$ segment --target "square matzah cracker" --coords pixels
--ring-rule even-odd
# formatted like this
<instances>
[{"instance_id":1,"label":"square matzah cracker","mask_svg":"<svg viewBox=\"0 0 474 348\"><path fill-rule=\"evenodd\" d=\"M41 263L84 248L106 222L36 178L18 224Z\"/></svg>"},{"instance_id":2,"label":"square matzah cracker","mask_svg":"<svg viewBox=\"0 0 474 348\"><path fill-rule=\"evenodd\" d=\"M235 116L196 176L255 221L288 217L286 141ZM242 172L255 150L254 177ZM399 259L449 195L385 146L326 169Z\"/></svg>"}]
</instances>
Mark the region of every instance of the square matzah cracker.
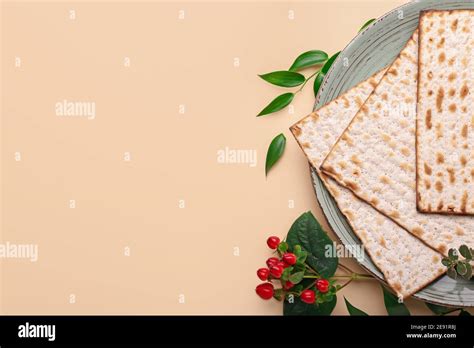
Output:
<instances>
[{"instance_id":1,"label":"square matzah cracker","mask_svg":"<svg viewBox=\"0 0 474 348\"><path fill-rule=\"evenodd\" d=\"M417 120L417 203L419 211L454 214L474 214L474 64L474 10L454 10L452 11L429 11L422 14L420 20L419 74Z\"/></svg>"},{"instance_id":2,"label":"square matzah cracker","mask_svg":"<svg viewBox=\"0 0 474 348\"><path fill-rule=\"evenodd\" d=\"M430 248L396 224L356 197L347 189L338 185L334 180L321 173L318 169L324 158L360 107L373 90L385 71L381 71L294 125L291 130L301 147L331 193L340 209L356 234L360 239L375 265L380 269L389 285L399 296L404 298L414 293L431 282L444 273L444 268L441 264L441 255Z\"/></svg>"},{"instance_id":3,"label":"square matzah cracker","mask_svg":"<svg viewBox=\"0 0 474 348\"><path fill-rule=\"evenodd\" d=\"M417 211L416 204L415 142L416 106L418 59L418 39L416 31L414 35L409 41L368 99L346 129L323 163L322 169L339 183L350 189L358 196L439 252L446 256L449 248L457 248L464 243L473 247L474 219L463 216L453 216L434 214L423 214Z\"/></svg>"}]
</instances>

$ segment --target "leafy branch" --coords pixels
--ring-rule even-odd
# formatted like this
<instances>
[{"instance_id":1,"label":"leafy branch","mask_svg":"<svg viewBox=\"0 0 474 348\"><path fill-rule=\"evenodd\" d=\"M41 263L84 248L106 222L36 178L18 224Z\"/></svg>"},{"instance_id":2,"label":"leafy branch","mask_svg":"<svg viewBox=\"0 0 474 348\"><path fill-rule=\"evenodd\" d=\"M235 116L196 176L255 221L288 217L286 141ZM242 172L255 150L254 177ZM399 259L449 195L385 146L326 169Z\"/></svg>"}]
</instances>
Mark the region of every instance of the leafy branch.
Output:
<instances>
[{"instance_id":1,"label":"leafy branch","mask_svg":"<svg viewBox=\"0 0 474 348\"><path fill-rule=\"evenodd\" d=\"M296 94L300 92L309 81L314 77L313 88L315 98L318 93L325 76L338 56L340 51L330 56L325 52L321 50L310 50L299 55L294 61L288 70L284 70L276 71L264 74L258 76L268 83L281 87L287 88L300 87L293 92L285 93L278 96L269 103L257 116L258 117L270 114L281 110L290 104L293 100ZM317 67L317 69L307 77L297 71L311 67ZM370 19L360 28L359 33L375 21L375 19Z\"/></svg>"},{"instance_id":2,"label":"leafy branch","mask_svg":"<svg viewBox=\"0 0 474 348\"><path fill-rule=\"evenodd\" d=\"M257 116L258 117L270 114L281 110L290 104L293 100L296 94L302 91L306 84L314 77L313 90L316 97L324 78L340 52L338 52L329 58L326 52L318 50L313 50L304 53L298 56L288 71L276 71L258 76L267 82L280 87L290 88L301 86L293 92L285 93L278 96L267 105ZM318 65L319 69L306 77L297 71Z\"/></svg>"},{"instance_id":3,"label":"leafy branch","mask_svg":"<svg viewBox=\"0 0 474 348\"><path fill-rule=\"evenodd\" d=\"M293 91L280 94L261 110L257 117L268 115L286 108L294 99L296 95L302 91L309 81L314 78L313 85L313 93L316 98L326 75L337 58L340 53L340 51L330 56L325 52L321 50L310 50L299 55L294 61L288 70L281 70L259 75L260 78L269 83L276 86L286 88L298 88ZM285 148L286 140L282 133L273 139L267 152L265 171L265 176L283 154ZM301 70L317 67L307 78L301 72ZM375 21L375 19L370 19L360 28L359 33Z\"/></svg>"},{"instance_id":4,"label":"leafy branch","mask_svg":"<svg viewBox=\"0 0 474 348\"><path fill-rule=\"evenodd\" d=\"M447 267L447 275L451 278L455 280L457 279L458 275L467 280L470 280L472 276L472 267L470 263L473 259L474 253L474 249L470 248L466 245L461 245L458 250L451 248L448 252L448 257L442 258L442 264ZM464 258L463 260L459 259L459 254Z\"/></svg>"}]
</instances>

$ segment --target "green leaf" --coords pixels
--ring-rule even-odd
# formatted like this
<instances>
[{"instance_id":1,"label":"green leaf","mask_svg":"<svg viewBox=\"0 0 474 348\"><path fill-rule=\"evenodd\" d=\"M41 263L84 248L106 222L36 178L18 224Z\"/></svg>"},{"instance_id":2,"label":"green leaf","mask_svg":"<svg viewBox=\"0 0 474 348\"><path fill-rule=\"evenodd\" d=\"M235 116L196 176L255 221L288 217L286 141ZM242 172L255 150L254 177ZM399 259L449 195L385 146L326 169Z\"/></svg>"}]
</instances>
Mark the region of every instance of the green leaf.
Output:
<instances>
[{"instance_id":1,"label":"green leaf","mask_svg":"<svg viewBox=\"0 0 474 348\"><path fill-rule=\"evenodd\" d=\"M344 296L345 303L349 313L351 316L368 316L368 314L352 305Z\"/></svg>"},{"instance_id":2,"label":"green leaf","mask_svg":"<svg viewBox=\"0 0 474 348\"><path fill-rule=\"evenodd\" d=\"M257 117L265 115L276 112L284 108L290 104L294 97L294 93L286 93L277 97L258 114Z\"/></svg>"},{"instance_id":3,"label":"green leaf","mask_svg":"<svg viewBox=\"0 0 474 348\"><path fill-rule=\"evenodd\" d=\"M466 272L462 277L467 280L470 280L472 276L472 266L467 262L464 263L464 264L466 268Z\"/></svg>"},{"instance_id":4,"label":"green leaf","mask_svg":"<svg viewBox=\"0 0 474 348\"><path fill-rule=\"evenodd\" d=\"M291 293L297 293L298 295L302 292L304 288L302 284L301 283L297 285L296 285L290 289Z\"/></svg>"},{"instance_id":5,"label":"green leaf","mask_svg":"<svg viewBox=\"0 0 474 348\"><path fill-rule=\"evenodd\" d=\"M286 281L290 279L290 276L293 269L293 267L288 267L286 268L285 268L281 276L281 280Z\"/></svg>"},{"instance_id":6,"label":"green leaf","mask_svg":"<svg viewBox=\"0 0 474 348\"><path fill-rule=\"evenodd\" d=\"M305 82L305 78L302 74L290 71L275 71L267 74L259 75L259 77L268 82L275 85L283 87L295 87L300 85Z\"/></svg>"},{"instance_id":7,"label":"green leaf","mask_svg":"<svg viewBox=\"0 0 474 348\"><path fill-rule=\"evenodd\" d=\"M316 75L314 82L313 87L314 96L317 97L320 87L324 79L324 77L325 75L320 72Z\"/></svg>"},{"instance_id":8,"label":"green leaf","mask_svg":"<svg viewBox=\"0 0 474 348\"><path fill-rule=\"evenodd\" d=\"M359 32L363 31L366 28L376 20L375 18L368 20L359 30Z\"/></svg>"},{"instance_id":9,"label":"green leaf","mask_svg":"<svg viewBox=\"0 0 474 348\"><path fill-rule=\"evenodd\" d=\"M459 314L459 316L471 316L471 314L467 311L463 309L462 308Z\"/></svg>"},{"instance_id":10,"label":"green leaf","mask_svg":"<svg viewBox=\"0 0 474 348\"><path fill-rule=\"evenodd\" d=\"M384 299L384 303L388 314L394 316L409 316L410 314L409 310L408 309L404 304L399 302L397 297L386 289L386 288L382 286L383 293Z\"/></svg>"},{"instance_id":11,"label":"green leaf","mask_svg":"<svg viewBox=\"0 0 474 348\"><path fill-rule=\"evenodd\" d=\"M307 255L307 252L303 250L302 249L300 245L296 245L293 249L294 249L294 252L293 252L297 258L297 262L300 263L304 263L306 259Z\"/></svg>"},{"instance_id":12,"label":"green leaf","mask_svg":"<svg viewBox=\"0 0 474 348\"><path fill-rule=\"evenodd\" d=\"M290 303L287 301L284 302L283 310L283 314L287 316L296 315L300 316L307 315L317 316L330 315L334 309L337 302L337 297L334 296L331 301L319 304L307 304L303 302L297 297L295 295L294 299L294 303Z\"/></svg>"},{"instance_id":13,"label":"green leaf","mask_svg":"<svg viewBox=\"0 0 474 348\"><path fill-rule=\"evenodd\" d=\"M265 175L267 175L270 170L278 160L279 160L283 153L285 149L286 143L286 139L284 135L280 134L274 138L271 143L268 149L266 157L265 171Z\"/></svg>"},{"instance_id":14,"label":"green leaf","mask_svg":"<svg viewBox=\"0 0 474 348\"><path fill-rule=\"evenodd\" d=\"M338 257L326 256L326 246L332 246L333 241L329 238L311 212L305 212L294 222L289 231L287 237L287 241L291 249L295 245L301 245L302 249L308 253L306 263L323 277L328 278L334 275L338 265Z\"/></svg>"},{"instance_id":15,"label":"green leaf","mask_svg":"<svg viewBox=\"0 0 474 348\"><path fill-rule=\"evenodd\" d=\"M306 251L302 251L302 253L301 251L297 257L297 262L304 263L306 261L308 254Z\"/></svg>"},{"instance_id":16,"label":"green leaf","mask_svg":"<svg viewBox=\"0 0 474 348\"><path fill-rule=\"evenodd\" d=\"M304 276L304 272L300 271L300 272L295 273L289 276L289 281L294 284L298 284L299 283L303 280Z\"/></svg>"},{"instance_id":17,"label":"green leaf","mask_svg":"<svg viewBox=\"0 0 474 348\"><path fill-rule=\"evenodd\" d=\"M441 262L444 266L449 267L451 266L451 260L448 258L443 258Z\"/></svg>"},{"instance_id":18,"label":"green leaf","mask_svg":"<svg viewBox=\"0 0 474 348\"><path fill-rule=\"evenodd\" d=\"M324 302L331 302L335 296L333 293L327 292L329 293L325 293L323 297Z\"/></svg>"},{"instance_id":19,"label":"green leaf","mask_svg":"<svg viewBox=\"0 0 474 348\"><path fill-rule=\"evenodd\" d=\"M425 305L435 314L440 315L444 315L448 313L453 311L453 308L450 308L426 302Z\"/></svg>"},{"instance_id":20,"label":"green leaf","mask_svg":"<svg viewBox=\"0 0 474 348\"><path fill-rule=\"evenodd\" d=\"M319 72L316 76L313 86L313 91L316 98L320 88L325 76L340 53L341 52L338 52L332 56L328 59Z\"/></svg>"},{"instance_id":21,"label":"green leaf","mask_svg":"<svg viewBox=\"0 0 474 348\"><path fill-rule=\"evenodd\" d=\"M281 253L285 253L288 249L288 244L285 242L281 242L278 246L278 251Z\"/></svg>"},{"instance_id":22,"label":"green leaf","mask_svg":"<svg viewBox=\"0 0 474 348\"><path fill-rule=\"evenodd\" d=\"M461 245L459 248L459 252L465 259L470 260L471 260L473 256L470 251L469 247L466 245Z\"/></svg>"},{"instance_id":23,"label":"green leaf","mask_svg":"<svg viewBox=\"0 0 474 348\"><path fill-rule=\"evenodd\" d=\"M321 71L323 74L327 74L327 73L331 67L335 60L336 60L340 53L340 51L331 56L327 61L321 69Z\"/></svg>"},{"instance_id":24,"label":"green leaf","mask_svg":"<svg viewBox=\"0 0 474 348\"><path fill-rule=\"evenodd\" d=\"M453 268L455 267L450 267L452 268L448 268L447 273L448 277L449 277L455 280L457 279L457 273L455 269Z\"/></svg>"},{"instance_id":25,"label":"green leaf","mask_svg":"<svg viewBox=\"0 0 474 348\"><path fill-rule=\"evenodd\" d=\"M280 301L284 299L284 294L285 296L284 290L280 288L281 289L276 289L275 288L274 293L273 297L277 300Z\"/></svg>"},{"instance_id":26,"label":"green leaf","mask_svg":"<svg viewBox=\"0 0 474 348\"><path fill-rule=\"evenodd\" d=\"M292 65L289 69L289 71L295 71L312 66L324 63L328 59L328 55L326 52L318 50L313 50L303 53L299 56L296 59Z\"/></svg>"},{"instance_id":27,"label":"green leaf","mask_svg":"<svg viewBox=\"0 0 474 348\"><path fill-rule=\"evenodd\" d=\"M458 262L457 267L456 265L456 270L459 275L464 276L466 274L467 270L467 269L466 265L462 262Z\"/></svg>"},{"instance_id":28,"label":"green leaf","mask_svg":"<svg viewBox=\"0 0 474 348\"><path fill-rule=\"evenodd\" d=\"M450 259L455 261L458 260L458 255L456 249L452 248L448 250L448 256Z\"/></svg>"},{"instance_id":29,"label":"green leaf","mask_svg":"<svg viewBox=\"0 0 474 348\"><path fill-rule=\"evenodd\" d=\"M299 272L307 270L306 269L306 267L304 263L299 261L293 266L295 271Z\"/></svg>"}]
</instances>

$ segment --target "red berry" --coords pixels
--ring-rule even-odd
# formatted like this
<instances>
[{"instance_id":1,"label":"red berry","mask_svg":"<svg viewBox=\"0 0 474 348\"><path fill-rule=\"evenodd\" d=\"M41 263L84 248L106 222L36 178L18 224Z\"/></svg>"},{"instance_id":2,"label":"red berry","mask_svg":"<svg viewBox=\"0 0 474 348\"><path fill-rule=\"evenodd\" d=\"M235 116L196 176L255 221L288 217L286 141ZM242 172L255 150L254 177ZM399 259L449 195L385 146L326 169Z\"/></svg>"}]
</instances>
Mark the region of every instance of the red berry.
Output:
<instances>
[{"instance_id":1,"label":"red berry","mask_svg":"<svg viewBox=\"0 0 474 348\"><path fill-rule=\"evenodd\" d=\"M257 270L257 276L263 281L267 280L270 273L270 270L267 268L261 268Z\"/></svg>"},{"instance_id":2,"label":"red berry","mask_svg":"<svg viewBox=\"0 0 474 348\"><path fill-rule=\"evenodd\" d=\"M296 255L292 253L285 253L282 258L284 262L290 265L294 265L297 261Z\"/></svg>"},{"instance_id":3,"label":"red berry","mask_svg":"<svg viewBox=\"0 0 474 348\"><path fill-rule=\"evenodd\" d=\"M256 293L263 299L267 300L272 298L274 291L273 285L270 283L262 283L256 287Z\"/></svg>"},{"instance_id":4,"label":"red berry","mask_svg":"<svg viewBox=\"0 0 474 348\"><path fill-rule=\"evenodd\" d=\"M277 266L280 266L284 269L290 266L290 265L282 261L278 261L280 262L276 263Z\"/></svg>"},{"instance_id":5,"label":"red berry","mask_svg":"<svg viewBox=\"0 0 474 348\"><path fill-rule=\"evenodd\" d=\"M278 265L275 265L270 268L270 274L275 278L280 278L283 272L284 268Z\"/></svg>"},{"instance_id":6,"label":"red berry","mask_svg":"<svg viewBox=\"0 0 474 348\"><path fill-rule=\"evenodd\" d=\"M268 247L272 249L276 249L280 243L280 239L279 238L275 236L272 236L267 239L267 243Z\"/></svg>"},{"instance_id":7,"label":"red berry","mask_svg":"<svg viewBox=\"0 0 474 348\"><path fill-rule=\"evenodd\" d=\"M267 259L266 263L268 267L269 268L270 268L275 265L280 261L279 259L275 257L270 257L272 258Z\"/></svg>"},{"instance_id":8,"label":"red berry","mask_svg":"<svg viewBox=\"0 0 474 348\"><path fill-rule=\"evenodd\" d=\"M294 284L289 281L287 281L285 282L283 287L287 290L291 289L294 285Z\"/></svg>"},{"instance_id":9,"label":"red berry","mask_svg":"<svg viewBox=\"0 0 474 348\"><path fill-rule=\"evenodd\" d=\"M328 280L324 279L318 279L316 282L316 286L318 290L322 293L326 293L327 292L329 288L329 284Z\"/></svg>"},{"instance_id":10,"label":"red berry","mask_svg":"<svg viewBox=\"0 0 474 348\"><path fill-rule=\"evenodd\" d=\"M301 293L300 297L301 301L302 301L308 304L313 304L315 301L315 292L312 290L305 290Z\"/></svg>"}]
</instances>

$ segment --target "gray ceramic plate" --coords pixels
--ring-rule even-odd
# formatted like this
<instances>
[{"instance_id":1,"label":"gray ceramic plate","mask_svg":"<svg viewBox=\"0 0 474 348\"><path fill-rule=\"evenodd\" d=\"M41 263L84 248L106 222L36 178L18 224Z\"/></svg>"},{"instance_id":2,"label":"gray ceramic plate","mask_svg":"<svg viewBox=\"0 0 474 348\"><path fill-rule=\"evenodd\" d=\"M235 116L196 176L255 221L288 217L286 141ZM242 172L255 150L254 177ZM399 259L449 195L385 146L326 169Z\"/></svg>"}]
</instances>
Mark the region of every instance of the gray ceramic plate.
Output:
<instances>
[{"instance_id":1,"label":"gray ceramic plate","mask_svg":"<svg viewBox=\"0 0 474 348\"><path fill-rule=\"evenodd\" d=\"M474 1L457 1L421 0L412 2L395 9L378 19L374 24L354 38L341 53L326 77L318 95L315 105L316 109L334 99L344 92L384 67L389 65L397 56L417 27L418 23L419 11L427 9L447 9L474 8ZM449 306L474 306L474 281L455 281L445 276L438 280L414 295L416 299ZM344 244L352 245L361 243L348 224L329 193L313 169L310 170L317 198L328 221L336 234ZM360 263L366 269L383 281L383 276L369 258Z\"/></svg>"}]
</instances>

